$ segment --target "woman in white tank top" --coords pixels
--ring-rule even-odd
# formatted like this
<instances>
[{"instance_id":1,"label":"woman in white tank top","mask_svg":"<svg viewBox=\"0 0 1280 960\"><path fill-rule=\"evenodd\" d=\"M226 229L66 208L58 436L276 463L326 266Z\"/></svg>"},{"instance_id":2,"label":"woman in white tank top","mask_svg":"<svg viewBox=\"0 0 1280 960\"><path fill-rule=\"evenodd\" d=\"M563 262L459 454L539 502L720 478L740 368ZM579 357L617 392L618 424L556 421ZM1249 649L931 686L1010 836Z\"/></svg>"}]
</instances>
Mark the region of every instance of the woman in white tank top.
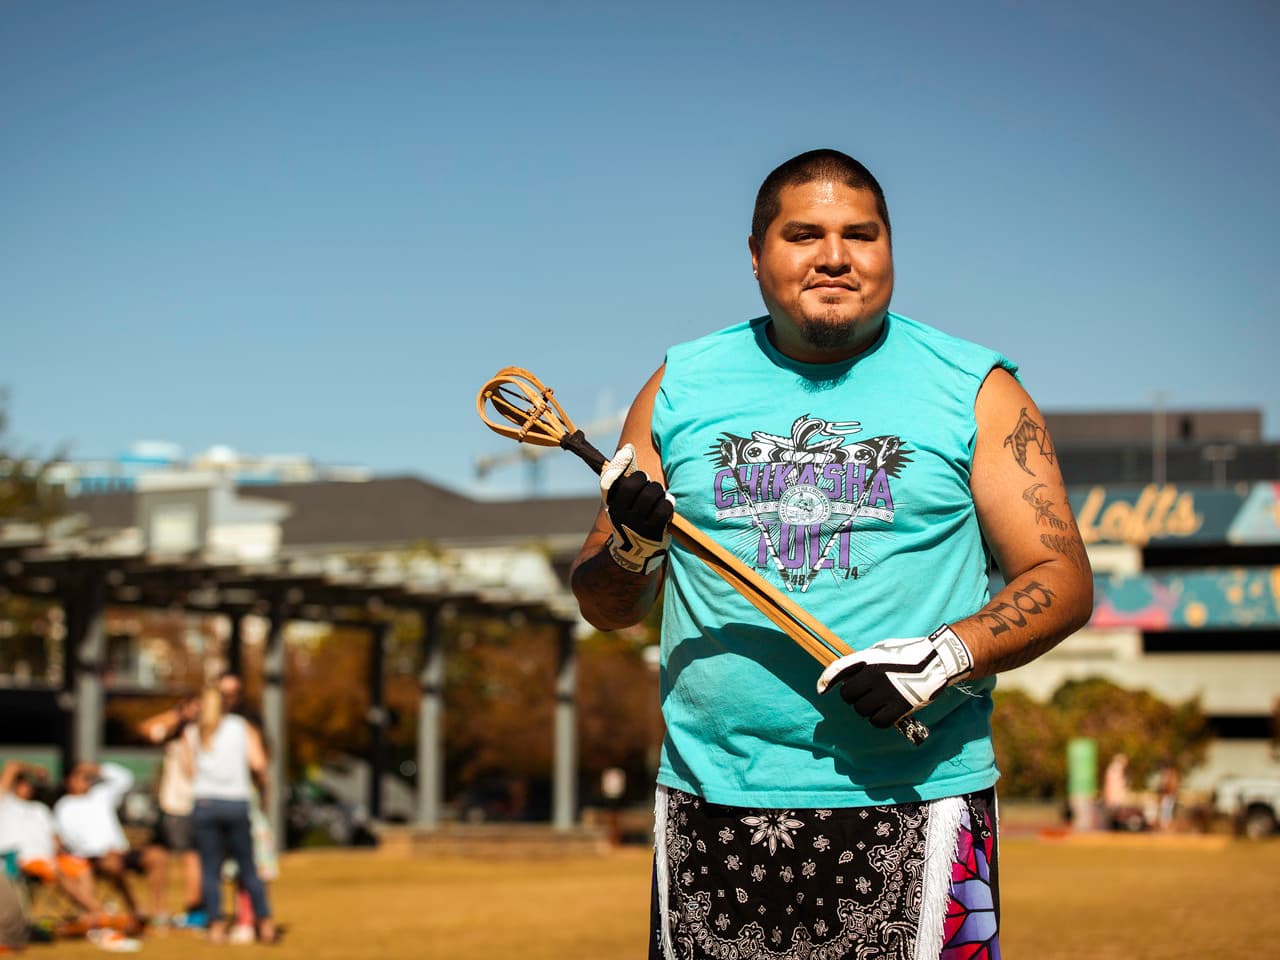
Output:
<instances>
[{"instance_id":1,"label":"woman in white tank top","mask_svg":"<svg viewBox=\"0 0 1280 960\"><path fill-rule=\"evenodd\" d=\"M238 875L251 900L258 923L258 940L271 943L277 936L264 885L254 863L249 811L254 777L265 787L266 757L260 733L242 717L223 713L221 693L213 686L202 693L199 721L186 730L185 740L193 782L194 807L191 819L201 863L202 893L209 924L209 942L224 943L227 938L227 921L222 910L221 867L228 857L236 862Z\"/></svg>"}]
</instances>

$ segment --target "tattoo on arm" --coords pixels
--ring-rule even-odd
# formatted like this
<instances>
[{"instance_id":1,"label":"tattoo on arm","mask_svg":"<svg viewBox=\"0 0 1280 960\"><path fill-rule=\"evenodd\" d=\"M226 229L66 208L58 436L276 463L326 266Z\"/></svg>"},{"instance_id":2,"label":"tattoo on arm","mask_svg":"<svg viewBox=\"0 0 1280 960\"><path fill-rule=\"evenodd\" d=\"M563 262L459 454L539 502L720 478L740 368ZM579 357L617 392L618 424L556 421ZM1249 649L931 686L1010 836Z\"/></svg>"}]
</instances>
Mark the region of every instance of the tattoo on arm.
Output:
<instances>
[{"instance_id":1,"label":"tattoo on arm","mask_svg":"<svg viewBox=\"0 0 1280 960\"><path fill-rule=\"evenodd\" d=\"M1072 529L1071 524L1054 514L1054 502L1043 496L1039 491L1049 489L1044 483L1036 483L1024 490L1022 498L1035 509L1037 524L1042 522L1060 533L1042 533L1039 538L1042 544L1067 559L1075 568L1083 570L1088 566L1087 553L1079 536L1072 536L1067 532ZM1070 504L1066 509L1070 514Z\"/></svg>"},{"instance_id":2,"label":"tattoo on arm","mask_svg":"<svg viewBox=\"0 0 1280 960\"><path fill-rule=\"evenodd\" d=\"M1039 490L1048 489L1046 484L1037 483L1023 491L1022 498L1035 509L1037 523L1043 521L1054 529L1063 530L1069 529L1069 524L1055 515L1052 509L1054 505L1053 501L1037 494Z\"/></svg>"},{"instance_id":3,"label":"tattoo on arm","mask_svg":"<svg viewBox=\"0 0 1280 960\"><path fill-rule=\"evenodd\" d=\"M1040 534L1041 543L1066 558L1075 568L1083 570L1088 568L1088 561L1087 552L1082 542L1079 538L1055 534Z\"/></svg>"},{"instance_id":4,"label":"tattoo on arm","mask_svg":"<svg viewBox=\"0 0 1280 960\"><path fill-rule=\"evenodd\" d=\"M975 616L977 622L987 627L993 639L1016 629L1026 631L1023 635L1003 638L1015 644L1011 649L1000 650L1003 642L990 649L983 673L989 675L1015 668L1036 659L1057 645L1066 634L1057 612L1043 620L1038 619L1060 604L1058 594L1038 580L1031 580L1022 587L985 608Z\"/></svg>"},{"instance_id":5,"label":"tattoo on arm","mask_svg":"<svg viewBox=\"0 0 1280 960\"><path fill-rule=\"evenodd\" d=\"M1057 594L1037 581L1031 581L1022 589L1014 592L1009 599L988 607L977 614L977 619L987 627L993 638L1015 627L1021 628L1028 626L1028 618L1045 612L1052 607Z\"/></svg>"},{"instance_id":6,"label":"tattoo on arm","mask_svg":"<svg viewBox=\"0 0 1280 960\"><path fill-rule=\"evenodd\" d=\"M613 625L630 625L638 622L653 603L664 578L664 572L660 571L644 576L625 571L614 562L606 549L601 548L594 554L580 560L571 574L571 583L584 614L590 622L598 624L602 619Z\"/></svg>"},{"instance_id":7,"label":"tattoo on arm","mask_svg":"<svg viewBox=\"0 0 1280 960\"><path fill-rule=\"evenodd\" d=\"M1038 658L1058 645L1059 639L1052 636L1033 636L1018 650L1005 656L995 658L988 664L988 672L992 674L999 673L1021 666Z\"/></svg>"},{"instance_id":8,"label":"tattoo on arm","mask_svg":"<svg viewBox=\"0 0 1280 960\"><path fill-rule=\"evenodd\" d=\"M637 588L632 584L615 582L601 589L597 594L597 601L601 609L607 612L611 618L622 620L635 620L633 612L637 602ZM636 577L636 573L628 576Z\"/></svg>"},{"instance_id":9,"label":"tattoo on arm","mask_svg":"<svg viewBox=\"0 0 1280 960\"><path fill-rule=\"evenodd\" d=\"M1027 461L1030 445L1034 443L1043 457L1052 464L1055 460L1055 453L1045 427L1037 422L1028 415L1027 409L1022 407L1018 421L1013 430L1004 440L1003 446L1011 447L1016 461L1025 473L1035 476L1034 472L1028 465Z\"/></svg>"}]
</instances>

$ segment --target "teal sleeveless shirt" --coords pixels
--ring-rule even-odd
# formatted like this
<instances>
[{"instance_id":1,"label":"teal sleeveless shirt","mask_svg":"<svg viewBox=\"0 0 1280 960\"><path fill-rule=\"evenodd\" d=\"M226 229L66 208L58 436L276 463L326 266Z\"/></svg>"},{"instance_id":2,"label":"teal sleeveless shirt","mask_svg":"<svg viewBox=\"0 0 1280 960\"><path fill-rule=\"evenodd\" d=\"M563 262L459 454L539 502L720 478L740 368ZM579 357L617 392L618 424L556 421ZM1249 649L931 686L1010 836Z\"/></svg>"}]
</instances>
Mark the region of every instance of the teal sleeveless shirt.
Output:
<instances>
[{"instance_id":1,"label":"teal sleeveless shirt","mask_svg":"<svg viewBox=\"0 0 1280 960\"><path fill-rule=\"evenodd\" d=\"M801 364L782 355L768 340L766 316L670 348L652 417L652 433L677 510L858 650L880 639L922 636L977 611L988 601L988 561L968 483L977 428L973 409L979 388L993 367L1017 368L1000 354L891 313L876 344L852 360L826 365ZM923 746L912 746L897 730L878 730L844 703L835 689L820 698L814 687L822 667L703 564L673 543L665 589L661 646L661 696L666 729L658 782L726 805L779 807L847 807L934 799L986 788L998 779L990 737L991 678L952 687L916 715L933 731Z\"/></svg>"}]
</instances>

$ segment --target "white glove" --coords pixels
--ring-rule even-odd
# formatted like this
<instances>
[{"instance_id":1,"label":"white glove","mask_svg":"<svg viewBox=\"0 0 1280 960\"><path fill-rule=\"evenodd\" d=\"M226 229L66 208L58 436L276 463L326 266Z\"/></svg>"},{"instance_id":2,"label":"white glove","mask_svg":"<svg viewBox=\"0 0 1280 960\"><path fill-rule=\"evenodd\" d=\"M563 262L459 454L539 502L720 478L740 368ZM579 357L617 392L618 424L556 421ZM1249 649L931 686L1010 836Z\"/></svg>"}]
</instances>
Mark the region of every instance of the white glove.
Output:
<instances>
[{"instance_id":1,"label":"white glove","mask_svg":"<svg viewBox=\"0 0 1280 960\"><path fill-rule=\"evenodd\" d=\"M822 674L817 683L817 691L822 694L834 683L839 683L841 697L875 726L886 728L932 701L944 687L969 676L973 668L972 656L962 639L945 623L930 636L905 639L886 639L834 661Z\"/></svg>"},{"instance_id":2,"label":"white glove","mask_svg":"<svg viewBox=\"0 0 1280 960\"><path fill-rule=\"evenodd\" d=\"M650 480L643 471L633 470L636 450L628 443L619 448L612 459L605 464L600 475L601 495L612 530L608 546L611 557L620 566L629 572L647 575L659 569L665 560L670 542L670 534L667 528L674 511L674 500L660 483Z\"/></svg>"}]
</instances>

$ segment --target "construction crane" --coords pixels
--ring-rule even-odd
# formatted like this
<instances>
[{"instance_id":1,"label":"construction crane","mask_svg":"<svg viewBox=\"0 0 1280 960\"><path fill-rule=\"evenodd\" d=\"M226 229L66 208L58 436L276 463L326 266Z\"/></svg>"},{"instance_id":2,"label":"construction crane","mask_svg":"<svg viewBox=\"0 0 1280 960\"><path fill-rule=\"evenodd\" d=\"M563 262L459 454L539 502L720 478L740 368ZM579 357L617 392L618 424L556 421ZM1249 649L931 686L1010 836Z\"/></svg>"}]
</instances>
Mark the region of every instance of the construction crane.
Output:
<instances>
[{"instance_id":1,"label":"construction crane","mask_svg":"<svg viewBox=\"0 0 1280 960\"><path fill-rule=\"evenodd\" d=\"M517 462L525 464L526 480L526 496L539 497L544 493L544 480L543 457L550 453L557 453L559 448L519 444L501 453L477 456L473 462L476 479L484 479L495 470ZM626 416L627 410L623 409L579 428L589 437L620 430Z\"/></svg>"}]
</instances>

